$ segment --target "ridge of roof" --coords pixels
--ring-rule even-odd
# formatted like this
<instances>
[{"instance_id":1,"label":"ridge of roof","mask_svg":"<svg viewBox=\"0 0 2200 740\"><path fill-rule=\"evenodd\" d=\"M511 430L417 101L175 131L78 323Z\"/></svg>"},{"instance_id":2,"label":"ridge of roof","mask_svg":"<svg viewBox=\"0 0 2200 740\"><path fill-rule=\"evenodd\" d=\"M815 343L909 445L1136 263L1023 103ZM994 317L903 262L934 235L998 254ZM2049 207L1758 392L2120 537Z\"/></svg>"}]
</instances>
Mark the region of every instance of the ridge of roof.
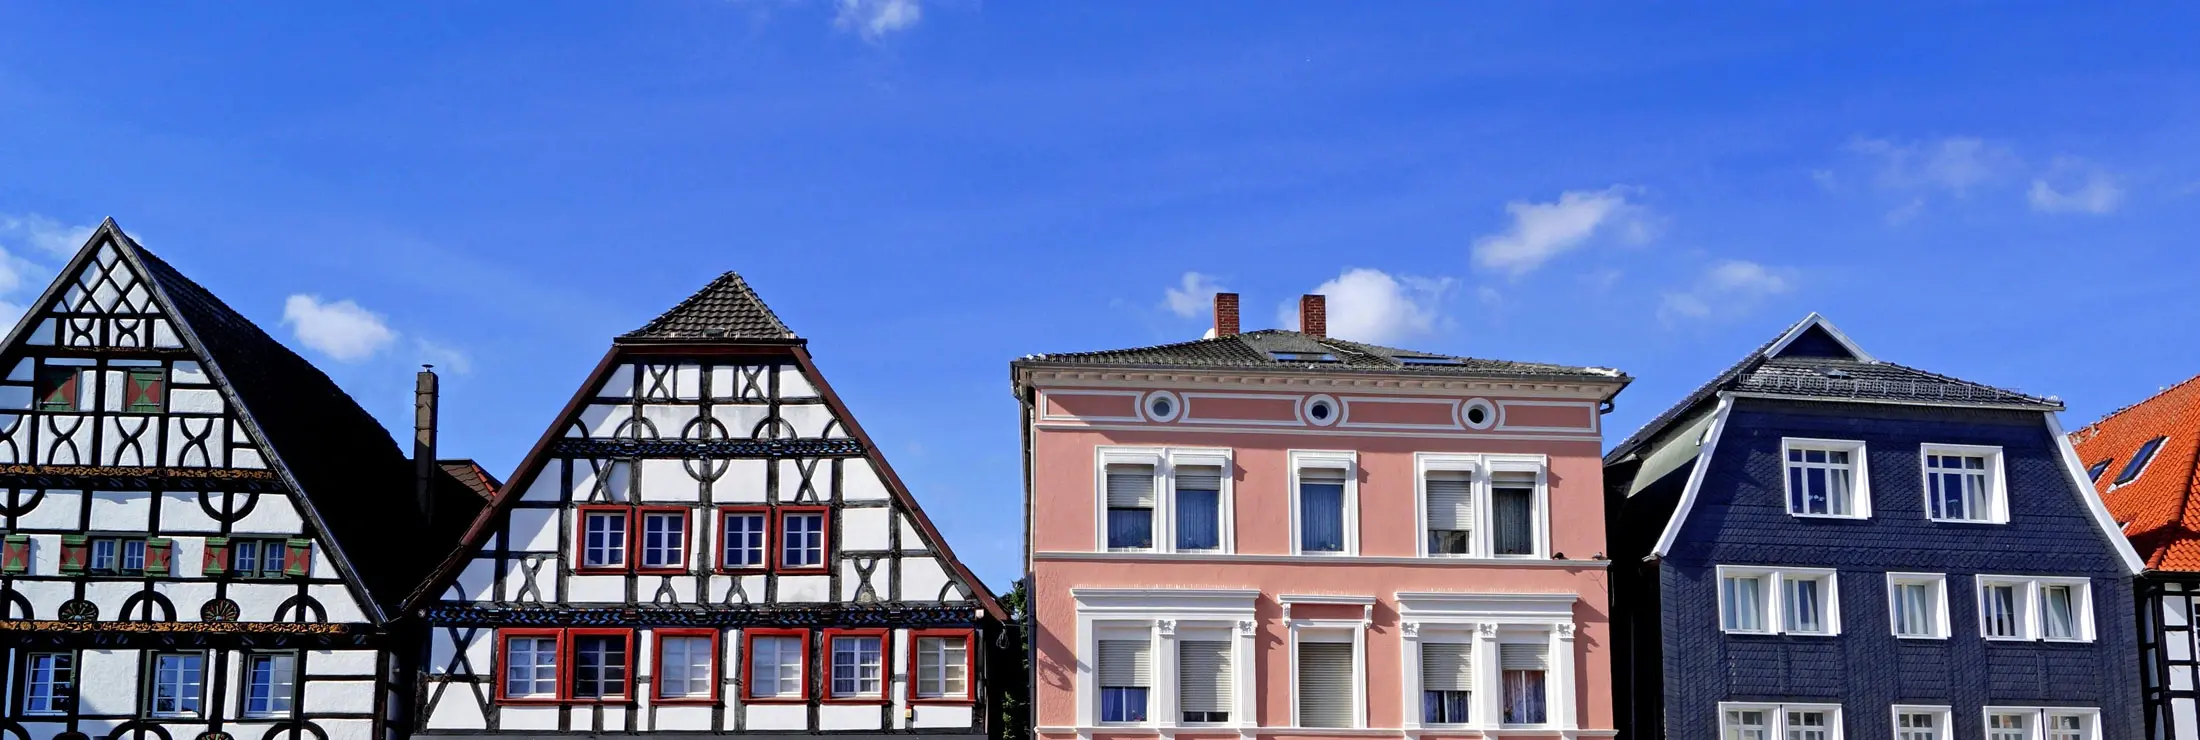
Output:
<instances>
[{"instance_id":1,"label":"ridge of roof","mask_svg":"<svg viewBox=\"0 0 2200 740\"><path fill-rule=\"evenodd\" d=\"M1186 368L1223 368L1301 372L1387 372L1448 377L1550 377L1602 382L1631 380L1617 369L1479 358L1384 346L1282 329L1261 329L1223 336L1128 348L1027 355L1012 362L1012 367L1063 366ZM1326 361L1286 359L1278 354L1329 354L1335 359ZM1408 359L1430 359L1430 364L1408 363Z\"/></svg>"},{"instance_id":2,"label":"ridge of roof","mask_svg":"<svg viewBox=\"0 0 2200 740\"><path fill-rule=\"evenodd\" d=\"M1741 374L1751 364L1762 359L1768 351L1795 336L1808 324L1821 318L1819 314L1813 312L1754 349L1706 382L1686 394L1678 401L1656 415L1619 443L1604 458L1604 464L1609 465L1650 441L1658 432L1699 404L1712 397L1720 386Z\"/></svg>"},{"instance_id":3,"label":"ridge of roof","mask_svg":"<svg viewBox=\"0 0 2200 740\"><path fill-rule=\"evenodd\" d=\"M617 337L615 342L652 341L705 342L798 342L802 339L789 329L738 273L728 270L688 297L637 329Z\"/></svg>"}]
</instances>

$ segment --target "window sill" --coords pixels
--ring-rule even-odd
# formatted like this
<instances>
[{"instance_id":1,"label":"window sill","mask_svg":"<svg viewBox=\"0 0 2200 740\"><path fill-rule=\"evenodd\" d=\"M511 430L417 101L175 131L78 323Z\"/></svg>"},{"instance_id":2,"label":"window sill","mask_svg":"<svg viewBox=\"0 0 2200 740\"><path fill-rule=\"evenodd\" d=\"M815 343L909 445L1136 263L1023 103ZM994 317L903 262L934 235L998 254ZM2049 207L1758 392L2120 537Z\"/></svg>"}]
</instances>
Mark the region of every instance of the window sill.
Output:
<instances>
[{"instance_id":1,"label":"window sill","mask_svg":"<svg viewBox=\"0 0 2200 740\"><path fill-rule=\"evenodd\" d=\"M638 568L633 572L637 575L689 575L693 573L683 565L676 567L667 567L659 568L655 567L643 568Z\"/></svg>"},{"instance_id":2,"label":"window sill","mask_svg":"<svg viewBox=\"0 0 2200 740\"><path fill-rule=\"evenodd\" d=\"M888 697L882 695L876 696L828 697L820 700L820 704L839 705L880 705L888 703Z\"/></svg>"},{"instance_id":3,"label":"window sill","mask_svg":"<svg viewBox=\"0 0 2200 740\"><path fill-rule=\"evenodd\" d=\"M715 705L718 701L716 697L653 697L652 704L656 706L706 706Z\"/></svg>"},{"instance_id":4,"label":"window sill","mask_svg":"<svg viewBox=\"0 0 2200 740\"><path fill-rule=\"evenodd\" d=\"M2096 641L2090 638L2042 638L2040 642L2059 644L2088 644Z\"/></svg>"},{"instance_id":5,"label":"window sill","mask_svg":"<svg viewBox=\"0 0 2200 740\"><path fill-rule=\"evenodd\" d=\"M1908 635L1896 634L1892 635L1899 640L1931 640L1944 641L1948 639L1948 635Z\"/></svg>"},{"instance_id":6,"label":"window sill","mask_svg":"<svg viewBox=\"0 0 2200 740\"><path fill-rule=\"evenodd\" d=\"M1954 519L1934 518L1929 518L1930 523L1943 524L1972 525L1998 525L2005 524L2008 522L2003 520Z\"/></svg>"},{"instance_id":7,"label":"window sill","mask_svg":"<svg viewBox=\"0 0 2200 740\"><path fill-rule=\"evenodd\" d=\"M495 700L496 705L511 706L530 706L557 705L565 701L555 696L545 697L500 697Z\"/></svg>"},{"instance_id":8,"label":"window sill","mask_svg":"<svg viewBox=\"0 0 2200 740\"><path fill-rule=\"evenodd\" d=\"M811 700L805 696L775 696L771 697L746 697L742 699L743 703L750 704L805 704Z\"/></svg>"},{"instance_id":9,"label":"window sill","mask_svg":"<svg viewBox=\"0 0 2200 740\"><path fill-rule=\"evenodd\" d=\"M1865 521L1871 518L1868 514L1854 514L1850 515L1832 514L1816 514L1791 511L1787 514L1792 518L1805 519L1819 519Z\"/></svg>"},{"instance_id":10,"label":"window sill","mask_svg":"<svg viewBox=\"0 0 2200 740\"><path fill-rule=\"evenodd\" d=\"M907 703L913 705L967 705L974 704L975 698L967 696L960 697L942 696L940 697L916 697L909 699Z\"/></svg>"}]
</instances>

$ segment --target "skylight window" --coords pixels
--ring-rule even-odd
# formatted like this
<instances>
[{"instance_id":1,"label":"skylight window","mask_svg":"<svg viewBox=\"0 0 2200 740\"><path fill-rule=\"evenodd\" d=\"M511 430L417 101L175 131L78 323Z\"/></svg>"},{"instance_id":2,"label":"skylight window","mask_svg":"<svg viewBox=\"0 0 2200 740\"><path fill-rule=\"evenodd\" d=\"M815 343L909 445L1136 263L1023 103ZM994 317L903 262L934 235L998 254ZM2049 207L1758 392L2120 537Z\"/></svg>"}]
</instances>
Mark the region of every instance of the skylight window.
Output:
<instances>
[{"instance_id":1,"label":"skylight window","mask_svg":"<svg viewBox=\"0 0 2200 740\"><path fill-rule=\"evenodd\" d=\"M1337 358L1333 354L1318 352L1274 351L1269 353L1271 357L1279 361L1290 362L1338 362Z\"/></svg>"},{"instance_id":2,"label":"skylight window","mask_svg":"<svg viewBox=\"0 0 2200 740\"><path fill-rule=\"evenodd\" d=\"M1406 366L1454 366L1463 364L1463 360L1459 358L1438 356L1398 356L1398 360Z\"/></svg>"},{"instance_id":3,"label":"skylight window","mask_svg":"<svg viewBox=\"0 0 2200 740\"><path fill-rule=\"evenodd\" d=\"M2114 481L2114 485L2121 485L2131 482L2141 475L2160 446L2165 441L2167 437L2156 437L2144 443L2125 466Z\"/></svg>"},{"instance_id":4,"label":"skylight window","mask_svg":"<svg viewBox=\"0 0 2200 740\"><path fill-rule=\"evenodd\" d=\"M2102 460L2090 466L2087 470L2087 474L2090 481L2097 482L2113 461L2111 460Z\"/></svg>"}]
</instances>

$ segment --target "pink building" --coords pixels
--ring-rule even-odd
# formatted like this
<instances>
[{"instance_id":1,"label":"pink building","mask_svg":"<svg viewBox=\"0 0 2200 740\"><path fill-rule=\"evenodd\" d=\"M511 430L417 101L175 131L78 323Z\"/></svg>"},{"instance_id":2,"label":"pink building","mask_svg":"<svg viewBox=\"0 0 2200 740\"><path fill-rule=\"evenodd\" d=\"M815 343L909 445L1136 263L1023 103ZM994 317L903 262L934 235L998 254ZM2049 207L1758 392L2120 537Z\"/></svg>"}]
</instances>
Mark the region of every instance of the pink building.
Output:
<instances>
[{"instance_id":1,"label":"pink building","mask_svg":"<svg viewBox=\"0 0 2200 740\"><path fill-rule=\"evenodd\" d=\"M1600 415L1630 379L1614 370L1474 359L1379 347L1325 337L1322 296L1302 299L1301 331L1237 331L1237 295L1220 294L1213 338L1156 347L1027 357L1012 364L1027 435L1027 504L1037 732L1049 740L1125 738L1563 738L1612 736Z\"/></svg>"}]
</instances>

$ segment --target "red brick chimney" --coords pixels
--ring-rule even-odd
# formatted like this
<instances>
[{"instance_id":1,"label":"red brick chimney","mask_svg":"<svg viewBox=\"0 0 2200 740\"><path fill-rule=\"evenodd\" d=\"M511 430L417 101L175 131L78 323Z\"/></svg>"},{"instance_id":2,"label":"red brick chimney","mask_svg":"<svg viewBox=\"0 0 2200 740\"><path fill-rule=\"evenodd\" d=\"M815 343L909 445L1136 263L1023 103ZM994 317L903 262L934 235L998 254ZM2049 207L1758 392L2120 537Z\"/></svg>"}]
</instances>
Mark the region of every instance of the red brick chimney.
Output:
<instances>
[{"instance_id":1,"label":"red brick chimney","mask_svg":"<svg viewBox=\"0 0 2200 740\"><path fill-rule=\"evenodd\" d=\"M1315 337L1326 337L1325 296L1318 294L1302 295L1300 306L1300 331Z\"/></svg>"},{"instance_id":2,"label":"red brick chimney","mask_svg":"<svg viewBox=\"0 0 2200 740\"><path fill-rule=\"evenodd\" d=\"M1229 292L1217 292L1214 297L1214 333L1216 337L1225 337L1240 334L1239 294Z\"/></svg>"}]
</instances>

